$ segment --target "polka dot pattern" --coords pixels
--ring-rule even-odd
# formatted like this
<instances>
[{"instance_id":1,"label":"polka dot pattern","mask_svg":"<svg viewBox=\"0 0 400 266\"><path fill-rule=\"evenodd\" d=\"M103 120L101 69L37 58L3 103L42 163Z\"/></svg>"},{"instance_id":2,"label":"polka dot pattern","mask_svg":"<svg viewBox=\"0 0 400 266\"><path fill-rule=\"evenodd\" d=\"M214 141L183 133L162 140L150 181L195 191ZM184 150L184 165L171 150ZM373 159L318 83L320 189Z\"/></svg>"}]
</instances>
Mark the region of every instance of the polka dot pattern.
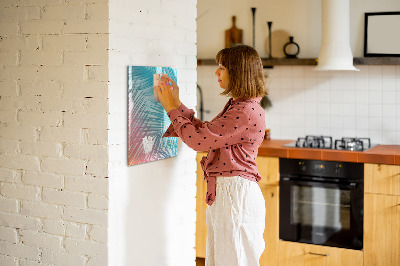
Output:
<instances>
[{"instance_id":1,"label":"polka dot pattern","mask_svg":"<svg viewBox=\"0 0 400 266\"><path fill-rule=\"evenodd\" d=\"M182 104L180 108L171 110L168 114L168 116L172 122L163 137L172 137L179 136L187 146L197 151L209 151L208 155L201 160L201 164L207 184L207 189L206 202L210 205L215 201L215 179L221 176L239 176L257 182L261 179L256 166L255 159L257 157L258 149L264 139L265 125L265 117L264 112L259 103L262 98L252 98L250 99L230 99L225 106L221 113L216 116L211 122L204 122L194 117L194 111L189 109Z\"/></svg>"}]
</instances>

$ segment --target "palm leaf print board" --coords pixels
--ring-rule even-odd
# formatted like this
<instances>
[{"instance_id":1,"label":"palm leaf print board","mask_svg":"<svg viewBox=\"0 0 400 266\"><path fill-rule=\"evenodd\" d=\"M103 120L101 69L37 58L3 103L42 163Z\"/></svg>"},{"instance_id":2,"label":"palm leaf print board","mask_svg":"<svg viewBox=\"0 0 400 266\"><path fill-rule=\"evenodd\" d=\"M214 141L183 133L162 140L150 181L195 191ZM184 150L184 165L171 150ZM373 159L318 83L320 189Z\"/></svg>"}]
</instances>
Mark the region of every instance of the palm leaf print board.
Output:
<instances>
[{"instance_id":1,"label":"palm leaf print board","mask_svg":"<svg viewBox=\"0 0 400 266\"><path fill-rule=\"evenodd\" d=\"M163 134L170 125L170 121L165 111L160 103L155 100L154 88L155 74L166 74L177 83L177 71L175 68L165 67L130 66L128 68L128 162L128 166L169 158L177 155L177 138L162 138Z\"/></svg>"}]
</instances>

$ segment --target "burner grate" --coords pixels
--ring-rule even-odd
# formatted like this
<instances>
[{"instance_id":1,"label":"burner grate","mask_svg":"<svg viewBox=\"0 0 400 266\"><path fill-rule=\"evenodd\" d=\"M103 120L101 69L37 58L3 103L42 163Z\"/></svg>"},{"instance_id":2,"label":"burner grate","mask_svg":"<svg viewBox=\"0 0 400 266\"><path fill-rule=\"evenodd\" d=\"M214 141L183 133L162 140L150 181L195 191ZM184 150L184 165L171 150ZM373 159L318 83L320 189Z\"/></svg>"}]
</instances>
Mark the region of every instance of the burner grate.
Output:
<instances>
[{"instance_id":1,"label":"burner grate","mask_svg":"<svg viewBox=\"0 0 400 266\"><path fill-rule=\"evenodd\" d=\"M341 150L360 151L371 148L371 145L370 138L344 138L336 140L335 141L335 149Z\"/></svg>"},{"instance_id":2,"label":"burner grate","mask_svg":"<svg viewBox=\"0 0 400 266\"><path fill-rule=\"evenodd\" d=\"M319 148L330 149L334 148L332 146L333 144L332 137L328 136L316 136L308 135L304 138L298 138L298 141L297 139L295 147L314 148Z\"/></svg>"},{"instance_id":3,"label":"burner grate","mask_svg":"<svg viewBox=\"0 0 400 266\"><path fill-rule=\"evenodd\" d=\"M341 150L358 151L364 151L371 148L371 143L370 138L344 137L340 139L337 139L333 142L332 136L314 135L308 135L304 137L299 137L294 144L295 147L304 148L309 148L332 149Z\"/></svg>"}]
</instances>

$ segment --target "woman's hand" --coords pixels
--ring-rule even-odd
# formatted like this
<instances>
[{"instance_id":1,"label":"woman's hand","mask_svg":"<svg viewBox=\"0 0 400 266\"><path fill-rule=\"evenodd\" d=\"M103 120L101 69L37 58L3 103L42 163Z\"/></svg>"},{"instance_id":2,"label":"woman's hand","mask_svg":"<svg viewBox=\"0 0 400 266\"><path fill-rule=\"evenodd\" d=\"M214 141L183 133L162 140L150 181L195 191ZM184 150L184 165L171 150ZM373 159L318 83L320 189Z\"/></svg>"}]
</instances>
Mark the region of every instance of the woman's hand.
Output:
<instances>
[{"instance_id":1,"label":"woman's hand","mask_svg":"<svg viewBox=\"0 0 400 266\"><path fill-rule=\"evenodd\" d=\"M168 81L172 86L173 90L172 89L172 94L174 105L177 107L175 108L179 108L181 104L181 102L179 98L179 88L175 82L175 81L170 78L168 76L166 77L162 77L162 79L167 85Z\"/></svg>"},{"instance_id":2,"label":"woman's hand","mask_svg":"<svg viewBox=\"0 0 400 266\"><path fill-rule=\"evenodd\" d=\"M173 109L177 109L176 104L175 106L173 97L174 98L173 94L171 90L171 87L167 85L164 79L162 79L159 84L158 87L154 87L157 93L161 104L167 113L171 110Z\"/></svg>"}]
</instances>

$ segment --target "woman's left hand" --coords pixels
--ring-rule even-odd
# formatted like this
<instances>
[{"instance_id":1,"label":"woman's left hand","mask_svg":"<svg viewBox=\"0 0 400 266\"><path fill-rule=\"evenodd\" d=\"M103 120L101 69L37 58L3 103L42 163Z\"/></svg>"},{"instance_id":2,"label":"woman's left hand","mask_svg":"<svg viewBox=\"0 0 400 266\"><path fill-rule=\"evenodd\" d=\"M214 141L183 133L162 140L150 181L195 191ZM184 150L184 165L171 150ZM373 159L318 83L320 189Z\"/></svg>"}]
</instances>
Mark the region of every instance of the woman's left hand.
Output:
<instances>
[{"instance_id":1,"label":"woman's left hand","mask_svg":"<svg viewBox=\"0 0 400 266\"><path fill-rule=\"evenodd\" d=\"M171 89L171 87L166 84L164 80L161 80L158 86L159 87L154 87L157 93L161 104L167 113L171 110L173 109L177 109L174 104L173 97Z\"/></svg>"}]
</instances>

